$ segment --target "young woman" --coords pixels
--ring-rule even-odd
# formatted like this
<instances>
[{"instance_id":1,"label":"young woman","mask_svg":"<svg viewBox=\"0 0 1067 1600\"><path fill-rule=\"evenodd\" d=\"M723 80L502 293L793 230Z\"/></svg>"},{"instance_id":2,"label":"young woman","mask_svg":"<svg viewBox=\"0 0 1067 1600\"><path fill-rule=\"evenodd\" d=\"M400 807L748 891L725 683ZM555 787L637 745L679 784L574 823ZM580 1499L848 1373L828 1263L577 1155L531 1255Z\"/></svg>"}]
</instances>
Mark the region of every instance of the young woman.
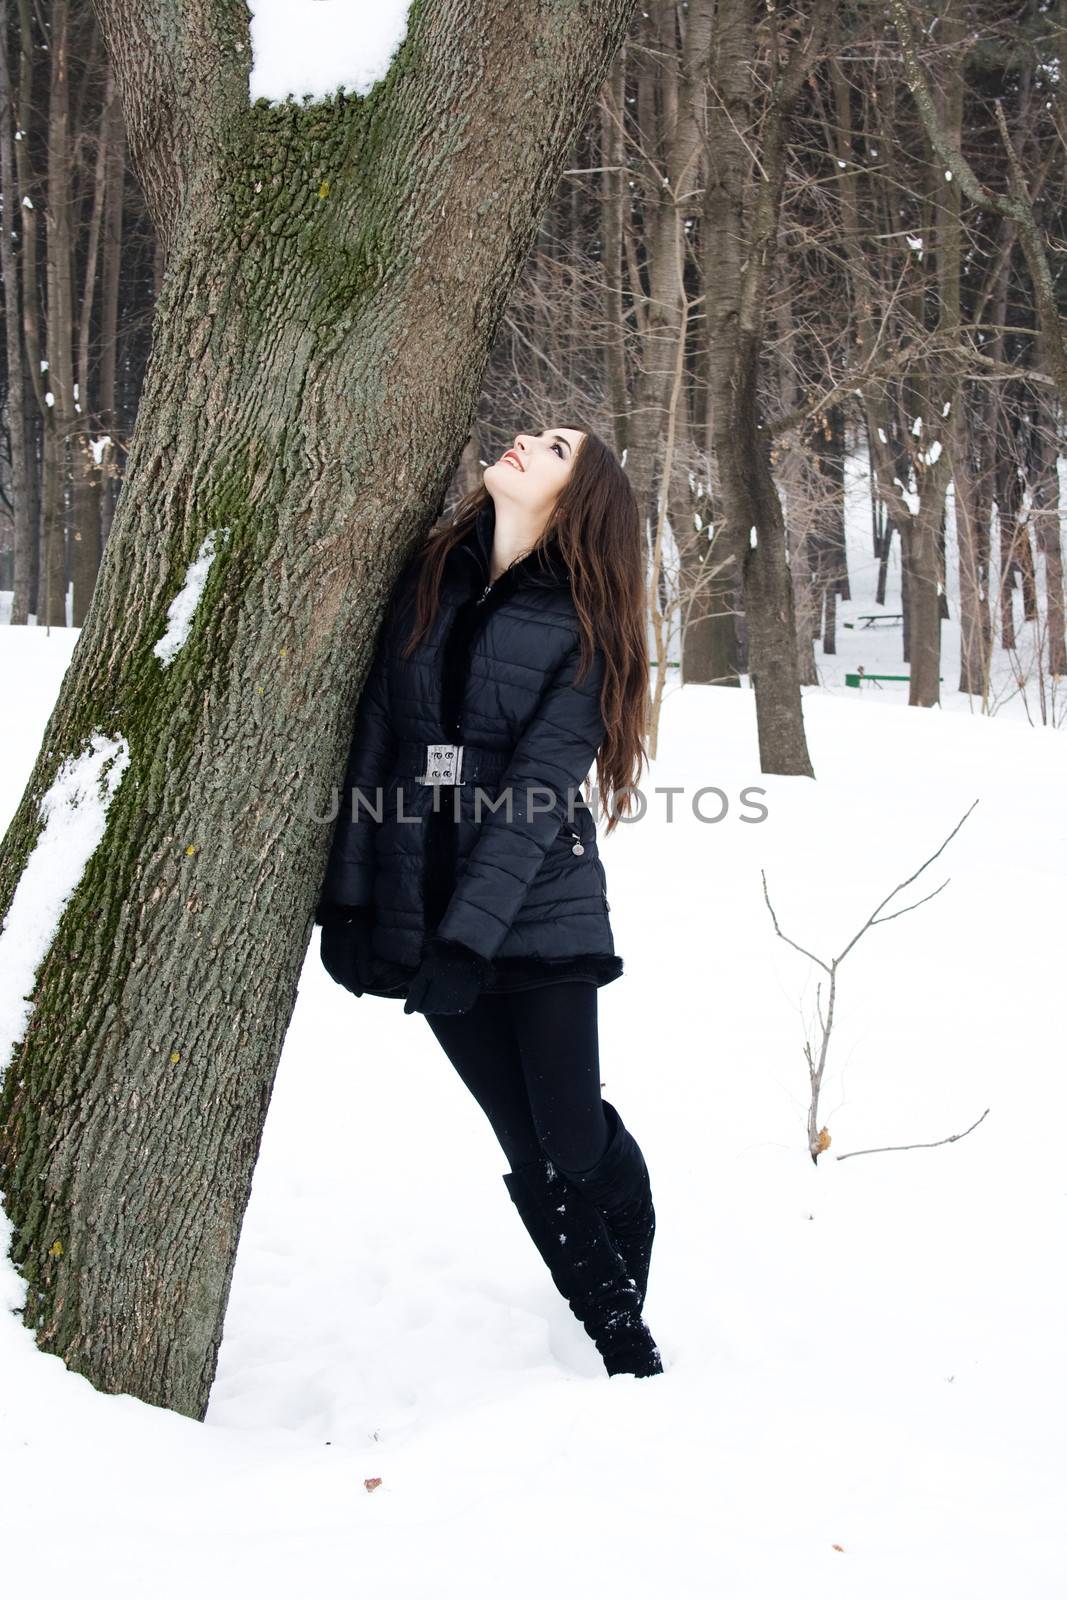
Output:
<instances>
[{"instance_id":1,"label":"young woman","mask_svg":"<svg viewBox=\"0 0 1067 1600\"><path fill-rule=\"evenodd\" d=\"M394 588L355 719L342 799L317 913L326 970L352 993L404 997L406 1013L419 1011L486 1115L512 1169L503 1182L560 1291L597 1345L609 1373L662 1373L660 1353L642 1316L655 1223L648 1172L640 1148L600 1089L597 990L624 971L614 947L595 819L580 790L595 759L613 830L641 773L648 673L642 544L635 496L613 452L589 429L562 427L518 435L475 491L411 559Z\"/></svg>"}]
</instances>

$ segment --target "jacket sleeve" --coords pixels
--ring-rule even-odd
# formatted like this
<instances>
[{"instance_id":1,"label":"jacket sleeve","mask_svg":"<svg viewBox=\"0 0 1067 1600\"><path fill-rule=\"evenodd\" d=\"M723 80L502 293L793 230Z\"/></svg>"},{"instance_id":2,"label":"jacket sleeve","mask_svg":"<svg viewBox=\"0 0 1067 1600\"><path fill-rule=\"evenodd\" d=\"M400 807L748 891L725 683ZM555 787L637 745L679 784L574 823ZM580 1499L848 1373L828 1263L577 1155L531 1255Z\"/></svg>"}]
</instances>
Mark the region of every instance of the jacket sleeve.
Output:
<instances>
[{"instance_id":1,"label":"jacket sleeve","mask_svg":"<svg viewBox=\"0 0 1067 1600\"><path fill-rule=\"evenodd\" d=\"M580 640L575 643L546 690L531 721L520 738L500 785L497 810L483 804L479 834L436 932L442 938L463 944L490 961L500 948L538 870L595 759L606 732L599 705L605 665L602 651L597 647L590 669L581 685L575 684L580 656Z\"/></svg>"},{"instance_id":2,"label":"jacket sleeve","mask_svg":"<svg viewBox=\"0 0 1067 1600\"><path fill-rule=\"evenodd\" d=\"M341 787L336 823L315 920L321 920L324 906L366 906L371 904L374 867L374 832L391 799L384 788L397 754L397 740L388 694L389 624L392 612L390 607L380 630L372 664L357 706L343 783Z\"/></svg>"}]
</instances>

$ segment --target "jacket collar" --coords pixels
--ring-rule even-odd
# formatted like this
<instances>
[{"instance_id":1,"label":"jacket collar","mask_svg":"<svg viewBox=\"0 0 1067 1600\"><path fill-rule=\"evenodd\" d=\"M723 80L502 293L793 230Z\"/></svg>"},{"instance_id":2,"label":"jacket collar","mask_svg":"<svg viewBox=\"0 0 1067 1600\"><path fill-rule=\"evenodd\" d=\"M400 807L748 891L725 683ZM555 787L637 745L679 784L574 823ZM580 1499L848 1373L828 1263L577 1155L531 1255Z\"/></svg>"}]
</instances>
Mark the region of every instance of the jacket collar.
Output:
<instances>
[{"instance_id":1,"label":"jacket collar","mask_svg":"<svg viewBox=\"0 0 1067 1600\"><path fill-rule=\"evenodd\" d=\"M556 538L552 538L544 549L531 551L509 566L492 585L494 589L507 578L507 589L519 585L562 587L570 584L570 574ZM495 531L495 504L490 498L479 512L473 526L455 548L468 552L465 556L457 558L465 575L476 570L481 588L489 584L493 540Z\"/></svg>"}]
</instances>

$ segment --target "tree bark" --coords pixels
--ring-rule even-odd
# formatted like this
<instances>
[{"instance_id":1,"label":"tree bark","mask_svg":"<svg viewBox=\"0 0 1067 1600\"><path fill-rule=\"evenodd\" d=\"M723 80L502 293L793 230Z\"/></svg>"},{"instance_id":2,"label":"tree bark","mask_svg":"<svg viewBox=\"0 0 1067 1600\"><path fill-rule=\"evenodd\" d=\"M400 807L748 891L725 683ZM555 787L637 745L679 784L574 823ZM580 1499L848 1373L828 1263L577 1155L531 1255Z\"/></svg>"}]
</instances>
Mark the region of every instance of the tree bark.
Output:
<instances>
[{"instance_id":1,"label":"tree bark","mask_svg":"<svg viewBox=\"0 0 1067 1600\"><path fill-rule=\"evenodd\" d=\"M69 112L69 0L53 0L49 49L51 65L48 135L48 194L46 214L46 256L48 387L45 398L44 573L43 621L50 627L67 625L66 495L69 445L75 419L73 392L73 299L72 276L73 243Z\"/></svg>"},{"instance_id":2,"label":"tree bark","mask_svg":"<svg viewBox=\"0 0 1067 1600\"><path fill-rule=\"evenodd\" d=\"M111 166L109 144L115 120L112 113L117 96L113 73L109 72L100 113L98 135L94 154L91 213L85 252L84 290L79 298L77 321L77 397L71 435L73 482L72 563L73 577L72 625L82 627L88 610L99 565L101 546L101 505L103 476L94 445L94 437L90 355L99 259L107 209L107 184Z\"/></svg>"},{"instance_id":3,"label":"tree bark","mask_svg":"<svg viewBox=\"0 0 1067 1600\"><path fill-rule=\"evenodd\" d=\"M645 187L650 197L643 230L649 286L639 365L630 412L628 467L647 515L654 518L658 502L666 498L667 488L662 479L661 445L668 426L667 411L674 384L678 341L686 312L684 277L685 255L685 220L697 214L700 204L700 146L699 126L712 29L713 0L693 0L689 13L684 53L679 57L674 37L663 37L659 70L663 111L640 129L656 152L662 146L662 169L646 171ZM660 16L669 16L673 35L674 5L659 7ZM689 438L688 413L685 406L680 436ZM652 130L661 130L658 138L651 138Z\"/></svg>"},{"instance_id":4,"label":"tree bark","mask_svg":"<svg viewBox=\"0 0 1067 1600\"><path fill-rule=\"evenodd\" d=\"M15 162L20 205L20 245L22 324L25 355L24 415L27 419L27 513L31 542L30 575L28 606L39 622L43 620L45 576L42 566L42 543L41 536L43 483L36 469L38 458L45 458L48 420L38 326L38 310L41 295L38 265L37 207L32 195L40 193L31 170L28 131L33 122L33 25L29 0L19 0L19 57L18 124L23 136L15 141ZM36 403L36 412L30 411L28 391ZM43 435L39 449L37 437L38 427Z\"/></svg>"},{"instance_id":5,"label":"tree bark","mask_svg":"<svg viewBox=\"0 0 1067 1600\"><path fill-rule=\"evenodd\" d=\"M785 506L784 524L796 620L798 677L801 684L815 685L818 679L814 648L822 615L824 653L835 653L833 594L839 559L844 564L843 532L844 520L843 484L837 481L832 489L821 465L830 435L830 417L819 414L775 444L772 455ZM796 375L803 360L790 297L783 293L776 308L778 340L774 375L780 398L780 410L788 414L800 405L801 395ZM833 546L835 523L841 528L841 553Z\"/></svg>"},{"instance_id":6,"label":"tree bark","mask_svg":"<svg viewBox=\"0 0 1067 1600\"><path fill-rule=\"evenodd\" d=\"M1064 577L1061 531L1061 496L1057 466L1058 409L1048 392L1040 392L1035 401L1032 480L1033 516L1036 545L1045 562L1047 670L1052 677L1067 677L1067 634L1065 630Z\"/></svg>"},{"instance_id":7,"label":"tree bark","mask_svg":"<svg viewBox=\"0 0 1067 1600\"><path fill-rule=\"evenodd\" d=\"M601 197L605 322L608 343L605 352L605 381L613 427L613 442L620 459L627 448L629 403L626 367L623 267L624 198L626 191L625 139L624 132L626 74L626 42L618 52L609 78L604 86L600 103L601 159L604 170Z\"/></svg>"},{"instance_id":8,"label":"tree bark","mask_svg":"<svg viewBox=\"0 0 1067 1600\"><path fill-rule=\"evenodd\" d=\"M390 588L441 501L469 434L488 351L545 203L627 25L633 0L571 0L534 11L517 0L497 5L491 27L476 0L413 7L408 39L374 91L309 105L248 103L249 28L244 0L158 0L150 18L140 0L94 0L121 94L130 148L166 256L153 342L126 479L90 609L0 862L0 913L8 913L31 853L52 850L38 807L67 757L82 757L93 733L113 741L112 794L100 841L69 895L35 976L28 1024L0 1053L0 1180L13 1225L13 1260L29 1284L23 1315L39 1344L98 1385L203 1418L215 1369L234 1259L276 1067L292 1011L332 831L328 796L343 767L355 707ZM187 639L168 660L169 610L198 557L211 562Z\"/></svg>"},{"instance_id":9,"label":"tree bark","mask_svg":"<svg viewBox=\"0 0 1067 1600\"><path fill-rule=\"evenodd\" d=\"M126 141L117 87L112 81L114 72L109 71L107 98L111 113L106 133L108 160L105 177L105 206L101 285L101 305L98 380L96 410L102 437L98 443L103 481L100 494L100 530L101 552L110 533L116 490L113 486L117 480L115 431L118 426L116 387L119 294L124 212L124 188Z\"/></svg>"},{"instance_id":10,"label":"tree bark","mask_svg":"<svg viewBox=\"0 0 1067 1600\"><path fill-rule=\"evenodd\" d=\"M707 183L704 223L705 271L714 449L721 482L724 549L733 553L741 575L750 677L755 691L761 771L813 776L803 726L794 607L782 510L771 472L768 430L764 427L758 393L766 302L773 276L785 160L787 119L828 25L829 4L816 0L804 32L783 64L779 60L780 41L774 36L769 48L771 83L760 138L755 129L753 65L756 51L756 9L751 0L723 0L717 11L717 31L708 108Z\"/></svg>"},{"instance_id":11,"label":"tree bark","mask_svg":"<svg viewBox=\"0 0 1067 1600\"><path fill-rule=\"evenodd\" d=\"M10 623L26 626L28 619L34 551L34 531L28 490L30 441L24 404L25 376L21 337L20 280L13 243L14 229L3 226L0 230L0 276L3 280L7 390L7 422L10 441L13 548L13 591ZM8 25L6 0L0 0L0 191L3 197L3 216L12 218L18 214L20 230L24 229L25 208L21 206L16 181L16 168L13 147L12 127L13 96L7 49Z\"/></svg>"},{"instance_id":12,"label":"tree bark","mask_svg":"<svg viewBox=\"0 0 1067 1600\"><path fill-rule=\"evenodd\" d=\"M985 709L988 697L991 631L989 615L988 562L983 559L984 546L977 481L970 397L965 387L961 390L952 449L955 519L958 554L960 600L960 692L979 696Z\"/></svg>"}]
</instances>

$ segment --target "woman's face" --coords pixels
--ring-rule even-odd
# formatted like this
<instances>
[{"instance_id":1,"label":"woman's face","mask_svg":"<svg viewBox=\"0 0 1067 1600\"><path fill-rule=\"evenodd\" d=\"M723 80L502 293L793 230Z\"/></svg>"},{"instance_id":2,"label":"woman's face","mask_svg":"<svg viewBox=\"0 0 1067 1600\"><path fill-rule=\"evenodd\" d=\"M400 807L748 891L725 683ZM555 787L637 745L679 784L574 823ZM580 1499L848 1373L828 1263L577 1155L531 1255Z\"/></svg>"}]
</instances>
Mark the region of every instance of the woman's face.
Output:
<instances>
[{"instance_id":1,"label":"woman's face","mask_svg":"<svg viewBox=\"0 0 1067 1600\"><path fill-rule=\"evenodd\" d=\"M513 446L485 470L484 482L496 505L506 500L535 520L547 520L561 491L570 477L578 447L585 435L577 429L549 429L540 435L523 433L516 435Z\"/></svg>"}]
</instances>

